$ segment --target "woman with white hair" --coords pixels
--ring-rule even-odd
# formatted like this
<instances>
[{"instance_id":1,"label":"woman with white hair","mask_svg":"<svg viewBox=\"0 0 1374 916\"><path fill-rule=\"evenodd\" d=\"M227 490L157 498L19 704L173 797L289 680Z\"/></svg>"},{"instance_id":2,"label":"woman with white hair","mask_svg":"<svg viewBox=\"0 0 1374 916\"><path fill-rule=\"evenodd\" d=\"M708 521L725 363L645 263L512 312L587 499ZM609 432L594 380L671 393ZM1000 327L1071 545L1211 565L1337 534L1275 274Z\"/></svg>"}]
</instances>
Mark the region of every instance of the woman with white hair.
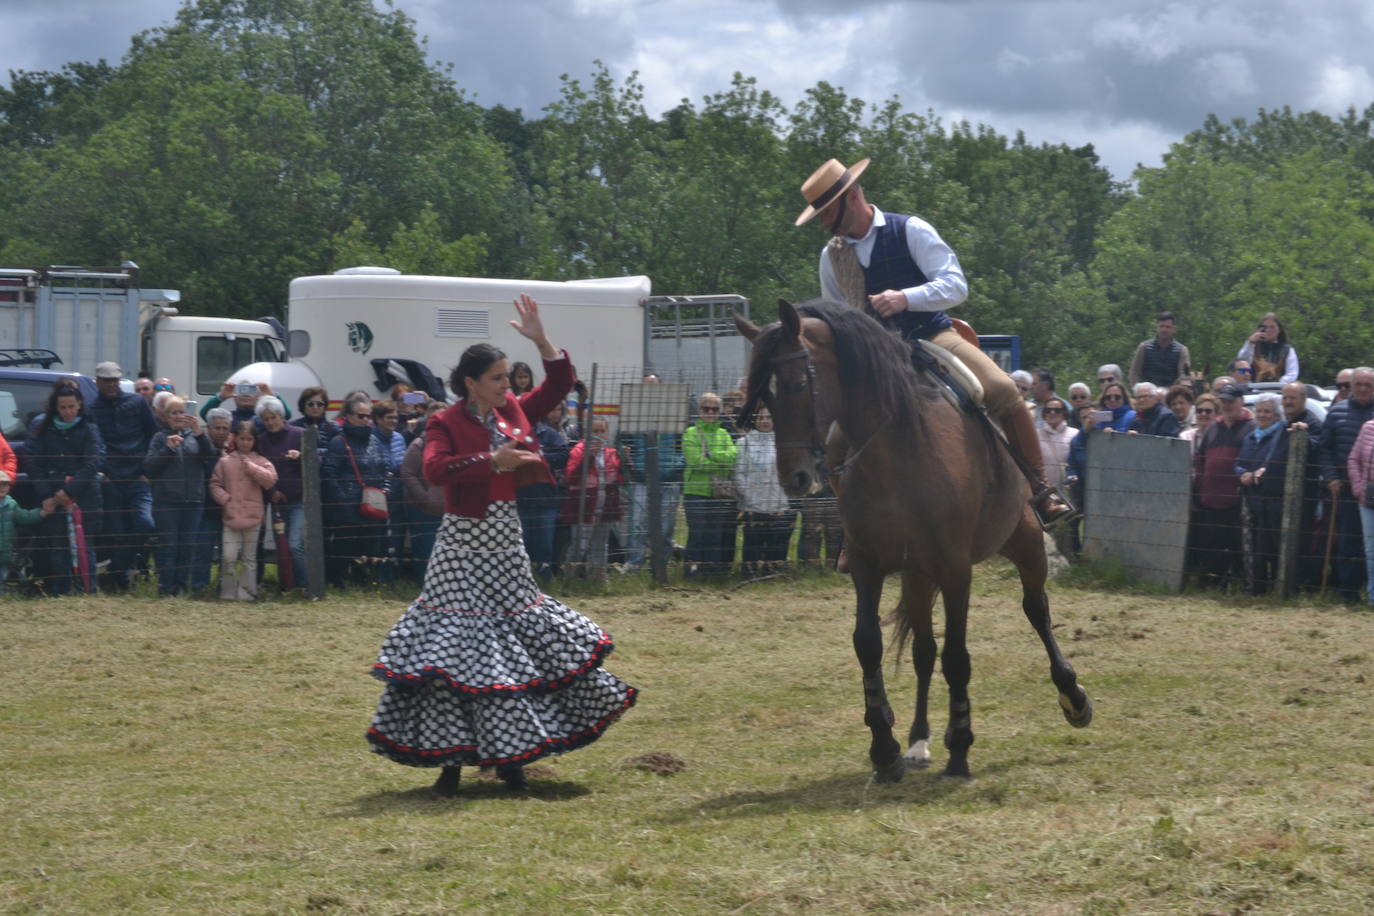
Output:
<instances>
[{"instance_id":1,"label":"woman with white hair","mask_svg":"<svg viewBox=\"0 0 1374 916\"><path fill-rule=\"evenodd\" d=\"M1235 464L1246 511L1243 533L1246 580L1251 594L1262 594L1271 589L1276 578L1288 439L1283 418L1281 397L1273 392L1259 395L1252 407L1256 426L1243 440Z\"/></svg>"},{"instance_id":2,"label":"woman with white hair","mask_svg":"<svg viewBox=\"0 0 1374 916\"><path fill-rule=\"evenodd\" d=\"M280 399L271 394L259 397L255 409L256 417L262 429L258 439L257 451L273 465L277 475L276 484L266 492L275 532L277 523L282 524L291 558L278 557L278 585L283 589L305 586L304 513L301 456L303 429L286 423L286 410Z\"/></svg>"},{"instance_id":3,"label":"woman with white hair","mask_svg":"<svg viewBox=\"0 0 1374 916\"><path fill-rule=\"evenodd\" d=\"M218 451L210 441L196 416L186 410L187 402L182 398L164 391L156 395L163 400L159 412L161 427L152 439L141 472L150 481L157 545L154 556L160 597L190 593L195 547L201 524L208 480L218 456Z\"/></svg>"}]
</instances>

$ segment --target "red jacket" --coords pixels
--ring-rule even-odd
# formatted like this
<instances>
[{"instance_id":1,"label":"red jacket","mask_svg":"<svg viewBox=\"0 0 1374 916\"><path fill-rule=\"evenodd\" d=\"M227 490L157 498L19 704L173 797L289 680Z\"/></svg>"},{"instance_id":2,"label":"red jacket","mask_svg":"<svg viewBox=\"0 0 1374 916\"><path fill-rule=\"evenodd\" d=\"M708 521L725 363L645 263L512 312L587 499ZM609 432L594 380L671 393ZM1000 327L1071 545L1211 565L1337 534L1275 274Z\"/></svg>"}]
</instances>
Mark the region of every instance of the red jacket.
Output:
<instances>
[{"instance_id":1,"label":"red jacket","mask_svg":"<svg viewBox=\"0 0 1374 916\"><path fill-rule=\"evenodd\" d=\"M4 470L8 473L11 484L16 482L18 471L17 459L11 447L3 435L0 435L0 470Z\"/></svg>"},{"instance_id":2,"label":"red jacket","mask_svg":"<svg viewBox=\"0 0 1374 916\"><path fill-rule=\"evenodd\" d=\"M577 442L572 448L567 464L566 479L569 492L562 506L560 520L565 524L577 524L578 505L583 505L582 524L613 523L621 519L620 493L624 482L619 454L614 447L604 447L604 475L599 475L595 459L586 460L586 476L584 489L583 471L584 441ZM599 518L596 509L599 489L605 487L605 499ZM585 488L585 498L581 495Z\"/></svg>"},{"instance_id":3,"label":"red jacket","mask_svg":"<svg viewBox=\"0 0 1374 916\"><path fill-rule=\"evenodd\" d=\"M514 499L515 488L538 482L554 482L546 463L525 466L515 473L497 473L491 463L492 453L489 431L468 412L465 399L427 420L423 464L424 477L432 484L445 487L445 512L471 518L485 518L489 504L494 501ZM528 450L540 454L540 445L529 416L541 419L563 400L575 380L574 369L565 350L559 360L544 360L545 379L538 387L518 398L508 392L505 405L496 409L498 427Z\"/></svg>"}]
</instances>

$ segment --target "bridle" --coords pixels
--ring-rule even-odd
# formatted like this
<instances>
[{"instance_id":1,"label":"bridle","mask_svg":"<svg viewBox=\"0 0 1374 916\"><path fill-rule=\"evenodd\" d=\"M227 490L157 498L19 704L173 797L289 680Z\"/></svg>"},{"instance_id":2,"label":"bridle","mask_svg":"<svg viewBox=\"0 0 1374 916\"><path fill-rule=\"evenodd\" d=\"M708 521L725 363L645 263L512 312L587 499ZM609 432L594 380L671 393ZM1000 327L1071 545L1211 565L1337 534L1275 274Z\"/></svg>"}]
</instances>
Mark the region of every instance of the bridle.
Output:
<instances>
[{"instance_id":1,"label":"bridle","mask_svg":"<svg viewBox=\"0 0 1374 916\"><path fill-rule=\"evenodd\" d=\"M809 441L783 441L775 443L777 449L794 448L809 449L815 467L822 479L840 477L848 472L886 424L886 419L879 422L872 432L858 448L852 449L848 457L837 465L831 466L827 464L826 444L823 435L817 393L815 364L810 351L803 342L796 351L774 357L770 362L775 367L781 363L801 359L805 361L804 374L811 407L811 433Z\"/></svg>"}]
</instances>

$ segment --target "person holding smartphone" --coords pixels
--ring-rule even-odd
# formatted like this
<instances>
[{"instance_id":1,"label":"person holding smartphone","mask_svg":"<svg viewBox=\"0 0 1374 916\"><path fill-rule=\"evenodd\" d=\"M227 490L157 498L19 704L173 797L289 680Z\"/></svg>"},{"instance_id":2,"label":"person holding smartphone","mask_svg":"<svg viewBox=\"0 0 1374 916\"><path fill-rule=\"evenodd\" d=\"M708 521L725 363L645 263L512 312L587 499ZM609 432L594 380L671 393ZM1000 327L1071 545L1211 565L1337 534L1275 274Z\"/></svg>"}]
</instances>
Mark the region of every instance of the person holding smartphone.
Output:
<instances>
[{"instance_id":1,"label":"person holding smartphone","mask_svg":"<svg viewBox=\"0 0 1374 916\"><path fill-rule=\"evenodd\" d=\"M208 438L204 429L185 399L173 394L163 405L164 426L154 435L142 465L142 474L150 481L157 544L154 554L159 596L189 595L196 542L201 523L208 481L218 458L218 451Z\"/></svg>"},{"instance_id":2,"label":"person holding smartphone","mask_svg":"<svg viewBox=\"0 0 1374 916\"><path fill-rule=\"evenodd\" d=\"M1252 378L1245 381L1264 382L1278 381L1285 383L1297 380L1299 376L1299 363L1295 348L1291 345L1286 331L1274 312L1266 313L1237 353L1237 360L1247 361L1252 370Z\"/></svg>"}]
</instances>

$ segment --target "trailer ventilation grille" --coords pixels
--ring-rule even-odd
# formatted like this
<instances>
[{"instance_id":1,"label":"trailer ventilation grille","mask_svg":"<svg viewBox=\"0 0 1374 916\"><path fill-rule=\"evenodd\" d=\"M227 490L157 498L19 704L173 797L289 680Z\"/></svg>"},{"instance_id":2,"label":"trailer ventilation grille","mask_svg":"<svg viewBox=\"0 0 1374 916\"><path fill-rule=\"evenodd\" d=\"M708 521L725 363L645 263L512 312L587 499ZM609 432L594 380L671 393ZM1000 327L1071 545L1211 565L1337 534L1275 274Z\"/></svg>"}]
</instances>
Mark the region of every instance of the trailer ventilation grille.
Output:
<instances>
[{"instance_id":1,"label":"trailer ventilation grille","mask_svg":"<svg viewBox=\"0 0 1374 916\"><path fill-rule=\"evenodd\" d=\"M479 338L484 339L491 337L489 309L472 309L437 307L435 313L435 334L439 337Z\"/></svg>"}]
</instances>

